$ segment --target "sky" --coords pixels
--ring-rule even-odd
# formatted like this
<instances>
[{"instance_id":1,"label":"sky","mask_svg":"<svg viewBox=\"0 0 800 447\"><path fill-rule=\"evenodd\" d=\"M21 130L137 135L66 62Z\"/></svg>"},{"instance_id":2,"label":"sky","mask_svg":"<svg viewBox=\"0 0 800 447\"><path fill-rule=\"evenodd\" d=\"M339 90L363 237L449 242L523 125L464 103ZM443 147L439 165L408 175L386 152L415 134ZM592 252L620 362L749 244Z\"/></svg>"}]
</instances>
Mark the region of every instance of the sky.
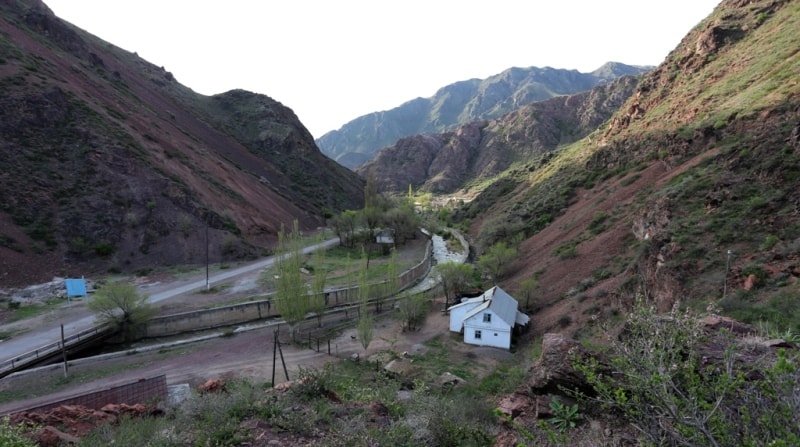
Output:
<instances>
[{"instance_id":1,"label":"sky","mask_svg":"<svg viewBox=\"0 0 800 447\"><path fill-rule=\"evenodd\" d=\"M693 27L711 13L720 0L405 0L401 1L375 0L44 0L57 16L172 73L179 83L208 96L237 88L265 94L291 108L316 139L367 113L389 110L417 97L432 97L440 87L471 78L483 79L512 67L549 67L589 72L610 61L634 65L659 65Z\"/></svg>"}]
</instances>

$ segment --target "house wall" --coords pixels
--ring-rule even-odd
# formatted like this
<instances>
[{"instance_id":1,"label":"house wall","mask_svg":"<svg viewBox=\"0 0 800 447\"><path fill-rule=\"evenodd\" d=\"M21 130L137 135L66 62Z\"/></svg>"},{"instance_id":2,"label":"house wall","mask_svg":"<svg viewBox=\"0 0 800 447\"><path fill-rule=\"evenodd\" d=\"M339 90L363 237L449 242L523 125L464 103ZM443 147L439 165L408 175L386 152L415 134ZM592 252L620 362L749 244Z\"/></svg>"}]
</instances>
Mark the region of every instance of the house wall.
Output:
<instances>
[{"instance_id":1,"label":"house wall","mask_svg":"<svg viewBox=\"0 0 800 447\"><path fill-rule=\"evenodd\" d=\"M487 311L478 313L478 314L468 319L464 323L464 342L471 344L483 346L491 346L506 349L510 349L511 343L511 329L494 313L487 309ZM492 321L488 323L483 322L483 317L484 313L488 313L492 314ZM476 331L481 331L481 339L476 338Z\"/></svg>"},{"instance_id":2,"label":"house wall","mask_svg":"<svg viewBox=\"0 0 800 447\"><path fill-rule=\"evenodd\" d=\"M451 308L450 315L449 330L453 332L461 332L462 327L462 323L466 314L473 309L478 306L482 304L482 302L477 302L473 303L464 303L464 304L454 308Z\"/></svg>"}]
</instances>

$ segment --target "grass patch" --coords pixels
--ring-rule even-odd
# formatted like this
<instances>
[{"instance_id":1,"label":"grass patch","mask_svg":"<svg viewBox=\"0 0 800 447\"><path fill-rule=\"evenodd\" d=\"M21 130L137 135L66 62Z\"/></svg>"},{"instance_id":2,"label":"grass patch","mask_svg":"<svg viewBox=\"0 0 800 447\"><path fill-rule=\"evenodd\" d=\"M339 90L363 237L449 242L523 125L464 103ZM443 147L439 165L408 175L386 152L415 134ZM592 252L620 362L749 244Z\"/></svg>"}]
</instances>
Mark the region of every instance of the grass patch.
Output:
<instances>
[{"instance_id":1,"label":"grass patch","mask_svg":"<svg viewBox=\"0 0 800 447\"><path fill-rule=\"evenodd\" d=\"M60 306L64 301L57 298L50 298L43 304L32 304L25 306L21 306L14 309L11 319L12 322L28 319L45 313L49 311L54 310Z\"/></svg>"}]
</instances>

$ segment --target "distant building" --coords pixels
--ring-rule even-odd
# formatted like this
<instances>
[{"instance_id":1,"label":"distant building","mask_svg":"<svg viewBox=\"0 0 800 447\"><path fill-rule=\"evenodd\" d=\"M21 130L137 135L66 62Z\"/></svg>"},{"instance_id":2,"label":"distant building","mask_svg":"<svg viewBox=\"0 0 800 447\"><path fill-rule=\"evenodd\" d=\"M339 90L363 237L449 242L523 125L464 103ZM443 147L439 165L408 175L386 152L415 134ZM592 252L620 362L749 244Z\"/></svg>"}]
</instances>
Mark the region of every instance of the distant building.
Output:
<instances>
[{"instance_id":1,"label":"distant building","mask_svg":"<svg viewBox=\"0 0 800 447\"><path fill-rule=\"evenodd\" d=\"M381 244L394 244L394 229L383 229L377 234L376 239L376 243Z\"/></svg>"},{"instance_id":2,"label":"distant building","mask_svg":"<svg viewBox=\"0 0 800 447\"><path fill-rule=\"evenodd\" d=\"M450 318L449 330L453 332L463 333L465 343L482 346L491 346L510 350L512 336L515 328L522 328L530 322L530 318L523 313L518 311L518 302L498 286L494 286L478 297L467 299L449 308Z\"/></svg>"}]
</instances>

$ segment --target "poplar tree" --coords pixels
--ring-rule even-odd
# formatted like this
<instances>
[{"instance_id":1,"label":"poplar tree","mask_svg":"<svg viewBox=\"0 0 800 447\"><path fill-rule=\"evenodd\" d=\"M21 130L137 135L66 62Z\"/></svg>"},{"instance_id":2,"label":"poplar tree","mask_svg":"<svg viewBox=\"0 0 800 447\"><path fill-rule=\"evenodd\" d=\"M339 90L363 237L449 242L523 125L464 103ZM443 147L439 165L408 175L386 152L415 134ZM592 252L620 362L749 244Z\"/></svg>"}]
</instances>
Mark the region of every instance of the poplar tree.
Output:
<instances>
[{"instance_id":1,"label":"poplar tree","mask_svg":"<svg viewBox=\"0 0 800 447\"><path fill-rule=\"evenodd\" d=\"M360 342L365 351L366 351L373 337L373 324L372 317L369 313L368 306L370 287L368 280L368 271L367 267L368 259L364 250L362 248L362 259L361 268L359 272L359 317L357 325L357 333Z\"/></svg>"},{"instance_id":2,"label":"poplar tree","mask_svg":"<svg viewBox=\"0 0 800 447\"><path fill-rule=\"evenodd\" d=\"M323 264L322 249L318 249L313 254L312 263L314 270L311 287L311 296L309 300L309 312L315 313L318 321L318 327L321 327L321 320L326 308L325 295L325 287L328 273ZM319 242L323 242L321 236Z\"/></svg>"},{"instance_id":3,"label":"poplar tree","mask_svg":"<svg viewBox=\"0 0 800 447\"><path fill-rule=\"evenodd\" d=\"M387 296L396 294L399 286L398 265L397 253L396 249L392 249L390 259L387 265L387 272L383 290L375 297L376 313L382 312L382 308Z\"/></svg>"},{"instance_id":4,"label":"poplar tree","mask_svg":"<svg viewBox=\"0 0 800 447\"><path fill-rule=\"evenodd\" d=\"M309 296L302 275L302 243L298 221L294 219L292 231L287 234L282 226L278 235L279 239L276 260L277 271L276 290L276 308L283 319L289 326L293 338L297 323L305 318L309 311Z\"/></svg>"}]
</instances>

